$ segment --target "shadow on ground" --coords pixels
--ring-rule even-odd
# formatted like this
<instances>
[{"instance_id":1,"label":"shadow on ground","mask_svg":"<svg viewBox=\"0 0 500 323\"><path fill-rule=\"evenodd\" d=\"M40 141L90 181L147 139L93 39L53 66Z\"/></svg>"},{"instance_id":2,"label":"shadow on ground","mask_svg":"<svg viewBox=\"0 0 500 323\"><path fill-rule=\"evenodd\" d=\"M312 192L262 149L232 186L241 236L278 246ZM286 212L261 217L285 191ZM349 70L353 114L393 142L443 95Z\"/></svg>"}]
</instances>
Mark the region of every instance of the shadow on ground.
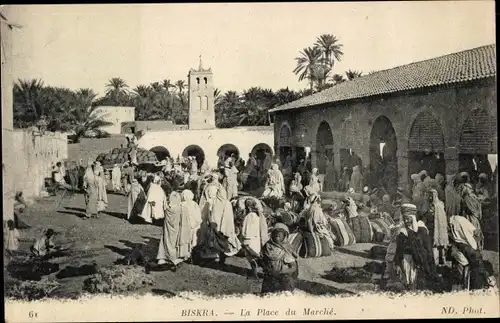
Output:
<instances>
[{"instance_id":1,"label":"shadow on ground","mask_svg":"<svg viewBox=\"0 0 500 323\"><path fill-rule=\"evenodd\" d=\"M123 257L129 256L134 250L138 250L146 259L151 260L155 260L158 249L158 246L160 241L158 238L150 237L145 237L141 237L146 241L144 242L138 243L120 239L117 241L126 246L125 248L119 247L112 245L105 245L105 249L106 248Z\"/></svg>"},{"instance_id":2,"label":"shadow on ground","mask_svg":"<svg viewBox=\"0 0 500 323\"><path fill-rule=\"evenodd\" d=\"M81 218L85 217L86 210L82 208L67 207L63 208L65 209L64 211L62 210L57 211L58 213L65 214L73 215L78 217Z\"/></svg>"},{"instance_id":3,"label":"shadow on ground","mask_svg":"<svg viewBox=\"0 0 500 323\"><path fill-rule=\"evenodd\" d=\"M335 250L341 253L343 253L360 257L369 259L371 258L370 255L369 250L361 251L351 250L344 248L340 247L336 247Z\"/></svg>"},{"instance_id":4,"label":"shadow on ground","mask_svg":"<svg viewBox=\"0 0 500 323\"><path fill-rule=\"evenodd\" d=\"M315 295L326 295L349 294L353 294L352 292L342 289L337 288L320 283L301 279L296 279L296 288L310 294ZM250 269L240 267L229 264L220 265L215 262L210 262L203 266L204 267L222 271L235 274L242 276L248 276ZM261 276L259 273L259 282L261 282Z\"/></svg>"}]
</instances>

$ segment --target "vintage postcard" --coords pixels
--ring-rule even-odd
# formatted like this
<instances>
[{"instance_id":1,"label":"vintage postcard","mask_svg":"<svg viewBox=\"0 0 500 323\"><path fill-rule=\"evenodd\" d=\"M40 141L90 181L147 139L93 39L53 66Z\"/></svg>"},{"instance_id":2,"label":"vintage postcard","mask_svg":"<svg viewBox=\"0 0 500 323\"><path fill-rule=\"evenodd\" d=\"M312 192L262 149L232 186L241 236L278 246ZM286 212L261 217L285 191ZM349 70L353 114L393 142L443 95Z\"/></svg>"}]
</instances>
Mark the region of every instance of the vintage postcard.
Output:
<instances>
[{"instance_id":1,"label":"vintage postcard","mask_svg":"<svg viewBox=\"0 0 500 323\"><path fill-rule=\"evenodd\" d=\"M1 5L2 157L5 321L19 322L318 320L336 319L453 318L487 318L500 316L499 287L497 112L495 5L493 1L412 1L348 2L31 5Z\"/></svg>"}]
</instances>

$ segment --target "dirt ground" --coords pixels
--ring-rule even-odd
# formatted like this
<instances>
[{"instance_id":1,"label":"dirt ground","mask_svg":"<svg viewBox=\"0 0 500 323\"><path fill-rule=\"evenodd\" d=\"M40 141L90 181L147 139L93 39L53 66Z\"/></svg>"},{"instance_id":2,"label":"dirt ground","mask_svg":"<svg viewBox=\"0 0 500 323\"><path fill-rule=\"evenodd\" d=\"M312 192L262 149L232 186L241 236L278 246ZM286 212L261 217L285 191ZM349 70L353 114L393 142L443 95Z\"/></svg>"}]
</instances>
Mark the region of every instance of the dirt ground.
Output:
<instances>
[{"instance_id":1,"label":"dirt ground","mask_svg":"<svg viewBox=\"0 0 500 323\"><path fill-rule=\"evenodd\" d=\"M84 211L84 198L80 193L65 198L59 206L60 196L45 198L28 207L20 219L32 227L21 231L21 251L27 252L37 236L45 229L51 228L60 233L54 241L71 251L68 256L57 258L51 261L59 264L61 269L69 265L78 266L95 262L100 266L106 266L130 252L135 247L142 247L148 257L155 259L162 228L156 226L137 224L133 225L124 219L127 208L127 198L120 195L108 194L109 207L99 219L85 220L81 218ZM183 291L198 291L207 295L237 294L244 293L259 293L262 279L248 279L245 274L249 266L245 258L231 257L223 268L210 268L184 264L175 272L151 272L155 280L155 285L138 292L151 292L157 294L174 296ZM369 251L373 244L357 244L344 248L337 248L332 256L312 259L299 259L299 276L297 288L307 293L318 295L338 294L345 293L350 294L365 291L373 291L378 288L371 279L364 282L350 283L334 281L328 273L332 268L347 267L361 267L371 262L380 262L369 257ZM83 282L87 276L59 279L62 286L55 294L62 297L75 297L81 293ZM491 262L498 274L498 252L485 252L485 258Z\"/></svg>"}]
</instances>

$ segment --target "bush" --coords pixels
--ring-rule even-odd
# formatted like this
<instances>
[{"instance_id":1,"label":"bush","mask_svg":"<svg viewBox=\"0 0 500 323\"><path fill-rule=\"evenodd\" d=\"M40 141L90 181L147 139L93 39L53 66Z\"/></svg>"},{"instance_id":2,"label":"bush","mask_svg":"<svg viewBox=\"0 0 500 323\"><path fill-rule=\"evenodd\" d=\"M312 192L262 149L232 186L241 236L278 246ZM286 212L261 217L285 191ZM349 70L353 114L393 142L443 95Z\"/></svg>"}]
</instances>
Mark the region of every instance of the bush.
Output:
<instances>
[{"instance_id":1,"label":"bush","mask_svg":"<svg viewBox=\"0 0 500 323\"><path fill-rule=\"evenodd\" d=\"M154 285L154 281L152 277L146 274L143 267L133 266L113 265L113 266L101 269L95 274L84 281L83 290L93 294L102 293L117 293L136 290L146 286Z\"/></svg>"},{"instance_id":2,"label":"bush","mask_svg":"<svg viewBox=\"0 0 500 323\"><path fill-rule=\"evenodd\" d=\"M57 289L61 285L57 282L52 280L47 279L47 277L43 277L40 281L23 281L15 280L5 283L5 292L6 298L10 298L18 300L29 300L27 301L38 300L50 296L53 291Z\"/></svg>"}]
</instances>

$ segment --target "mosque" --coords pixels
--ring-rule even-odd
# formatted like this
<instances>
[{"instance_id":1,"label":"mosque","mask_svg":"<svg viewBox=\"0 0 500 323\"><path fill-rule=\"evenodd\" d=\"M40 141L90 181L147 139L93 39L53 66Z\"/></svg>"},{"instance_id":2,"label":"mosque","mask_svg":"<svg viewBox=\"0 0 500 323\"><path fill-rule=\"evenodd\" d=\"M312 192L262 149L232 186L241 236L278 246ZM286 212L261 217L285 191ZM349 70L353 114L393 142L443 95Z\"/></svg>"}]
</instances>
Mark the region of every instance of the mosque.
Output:
<instances>
[{"instance_id":1,"label":"mosque","mask_svg":"<svg viewBox=\"0 0 500 323\"><path fill-rule=\"evenodd\" d=\"M139 147L155 152L160 161L167 156L174 158L192 156L196 157L199 166L206 160L210 167L216 167L219 157L234 154L246 160L251 152L259 159L264 159L266 151L274 155L274 126L235 127L226 129L218 129L215 125L215 112L213 74L211 68L203 69L201 58L198 69L190 69L188 76L188 101L189 109L187 129L157 130L149 130L138 141Z\"/></svg>"}]
</instances>

